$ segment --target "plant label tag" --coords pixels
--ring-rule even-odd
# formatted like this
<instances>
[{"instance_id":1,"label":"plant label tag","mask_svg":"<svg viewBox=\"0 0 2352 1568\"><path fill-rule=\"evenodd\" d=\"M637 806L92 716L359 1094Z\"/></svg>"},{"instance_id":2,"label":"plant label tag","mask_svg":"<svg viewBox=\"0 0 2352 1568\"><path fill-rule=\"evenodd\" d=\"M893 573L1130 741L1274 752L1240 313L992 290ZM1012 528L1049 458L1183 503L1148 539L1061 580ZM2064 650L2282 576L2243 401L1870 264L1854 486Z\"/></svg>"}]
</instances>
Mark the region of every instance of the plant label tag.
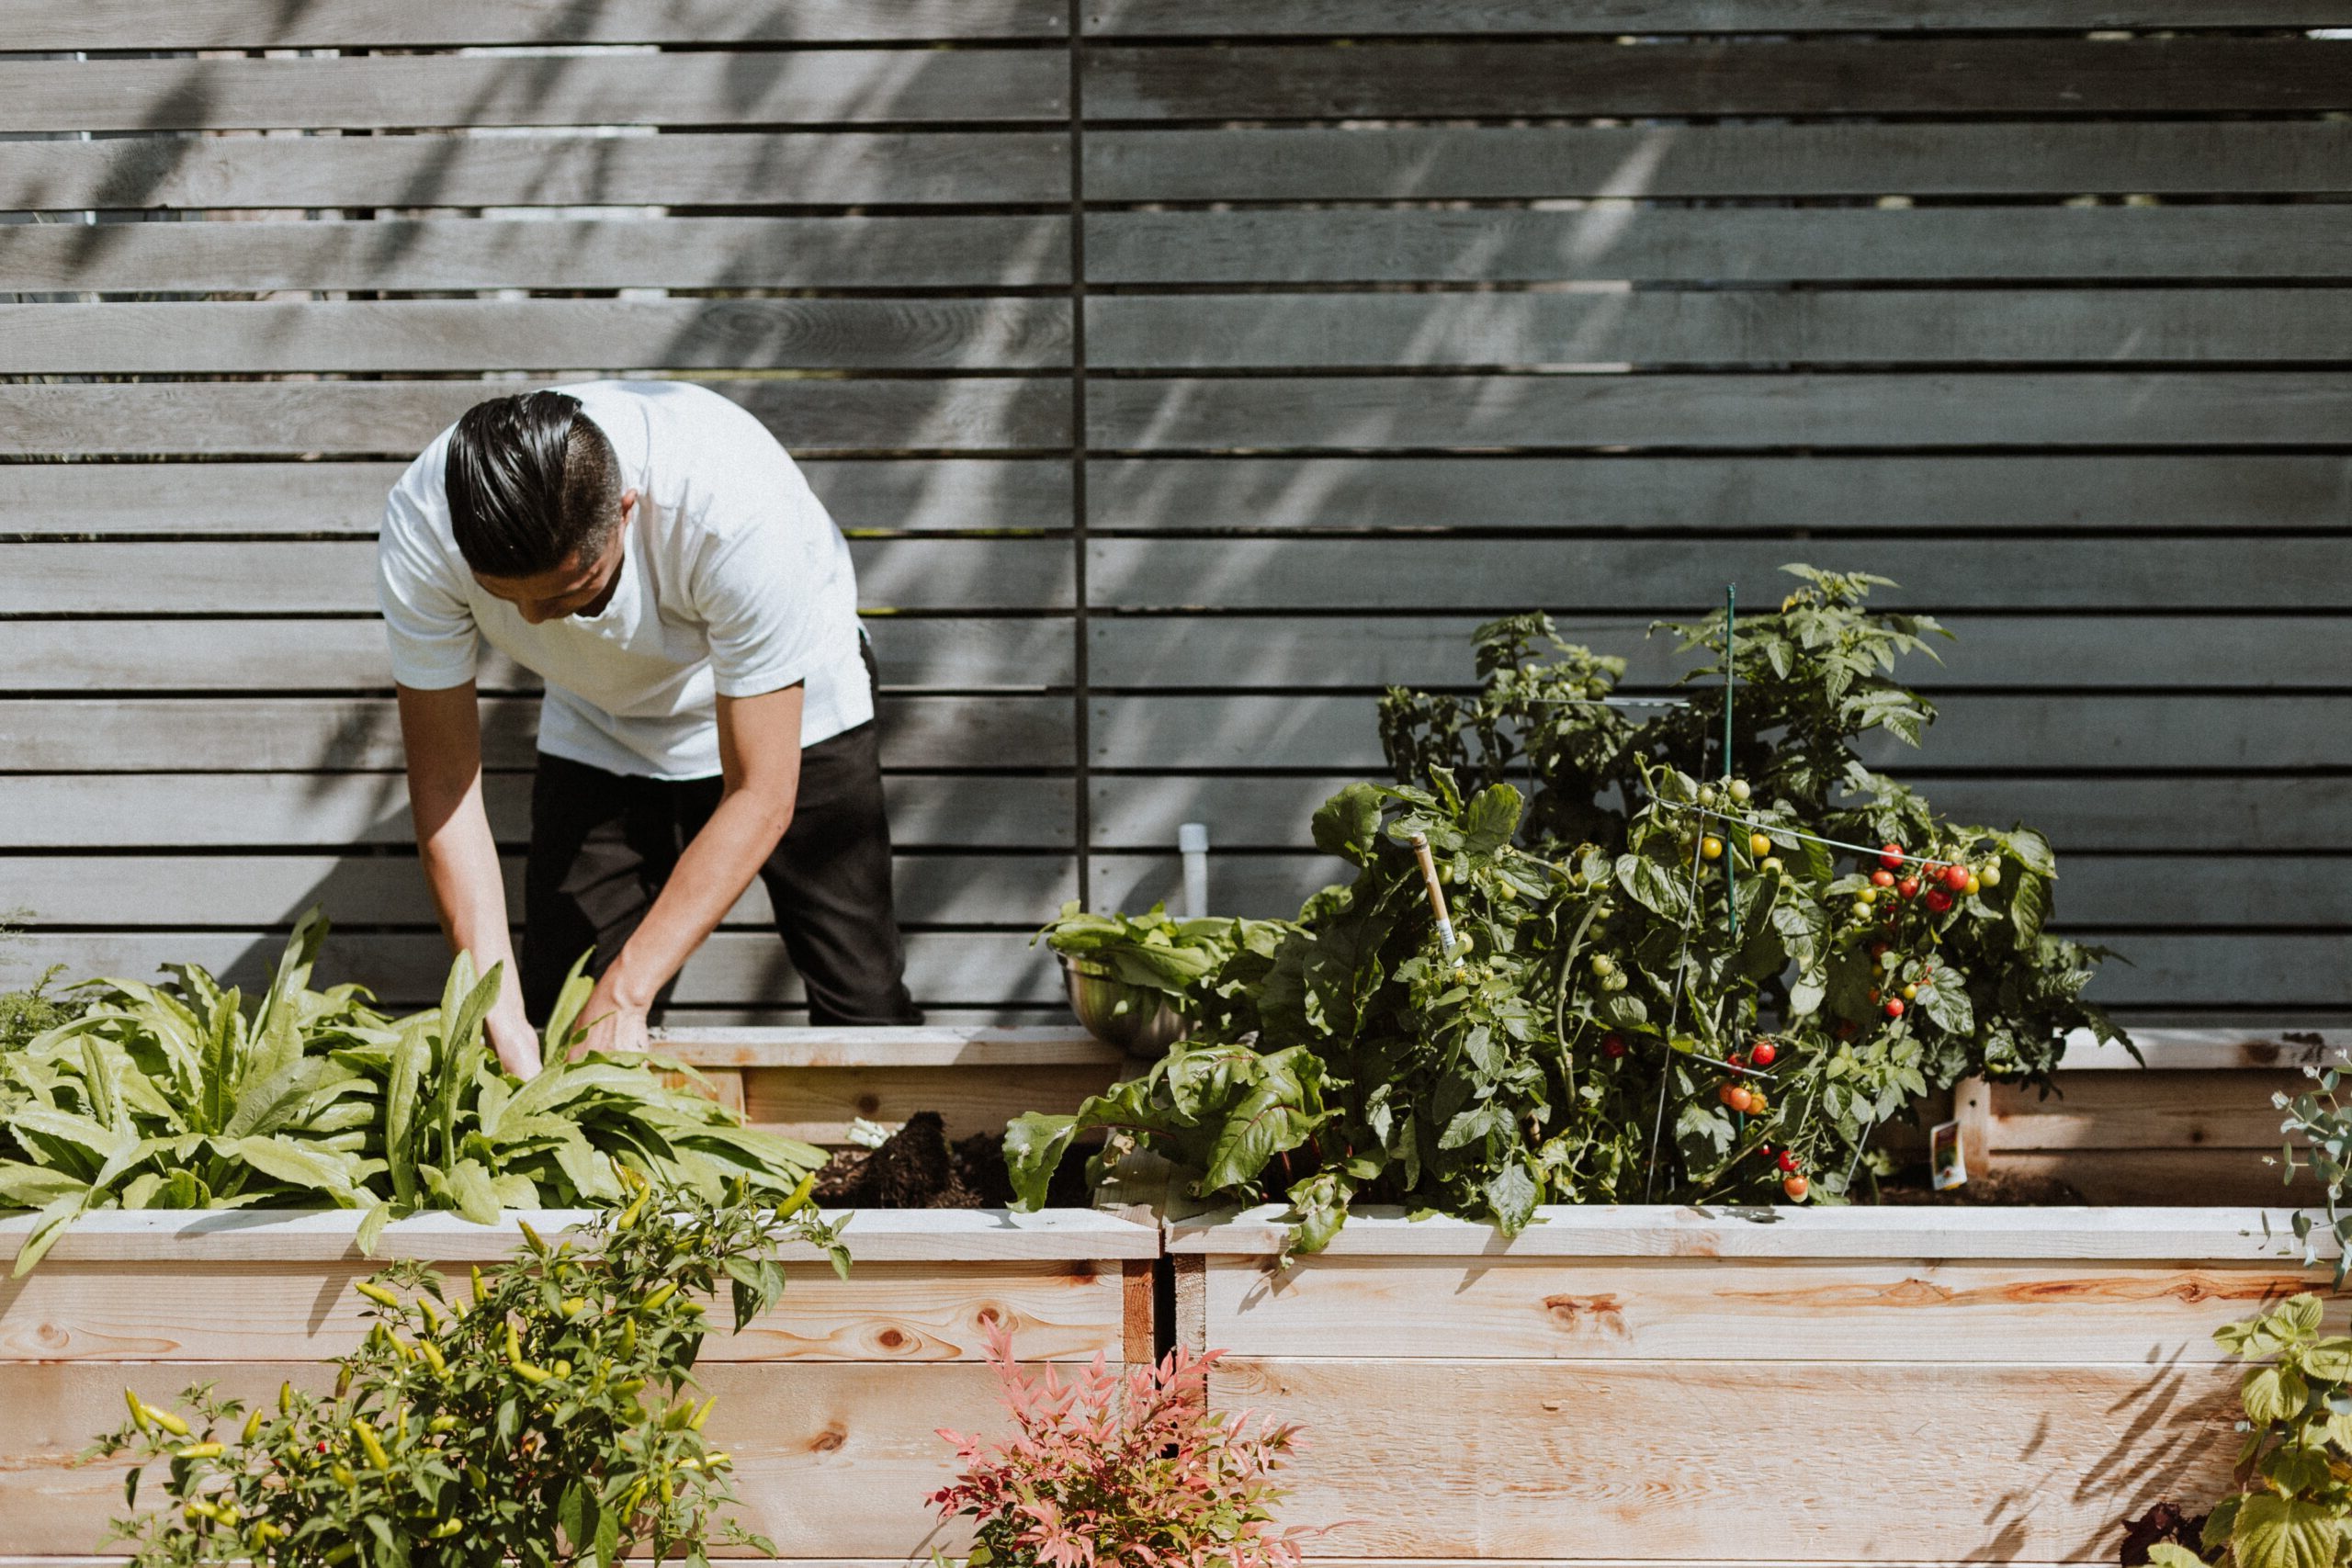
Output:
<instances>
[{"instance_id":1,"label":"plant label tag","mask_svg":"<svg viewBox=\"0 0 2352 1568\"><path fill-rule=\"evenodd\" d=\"M1964 1151L1961 1141L1959 1122L1955 1120L1938 1124L1930 1130L1930 1169L1933 1188L1939 1191L1961 1188L1968 1179Z\"/></svg>"}]
</instances>

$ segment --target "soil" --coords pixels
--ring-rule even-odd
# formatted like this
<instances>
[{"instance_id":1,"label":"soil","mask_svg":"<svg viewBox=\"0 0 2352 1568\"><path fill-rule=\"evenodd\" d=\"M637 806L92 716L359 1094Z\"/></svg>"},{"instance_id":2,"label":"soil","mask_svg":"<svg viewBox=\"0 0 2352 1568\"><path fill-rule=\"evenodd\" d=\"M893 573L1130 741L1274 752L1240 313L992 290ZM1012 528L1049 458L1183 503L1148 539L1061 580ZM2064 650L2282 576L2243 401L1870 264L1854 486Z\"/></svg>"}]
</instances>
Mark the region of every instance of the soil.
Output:
<instances>
[{"instance_id":1,"label":"soil","mask_svg":"<svg viewBox=\"0 0 2352 1568\"><path fill-rule=\"evenodd\" d=\"M940 1114L924 1111L915 1115L876 1148L838 1150L819 1176L815 1195L823 1205L889 1209L972 1209L1010 1207L1014 1195L998 1136L983 1133L949 1142ZM1089 1207L1092 1200L1084 1175L1091 1149L1074 1148L1065 1157L1049 1185L1048 1207Z\"/></svg>"},{"instance_id":2,"label":"soil","mask_svg":"<svg viewBox=\"0 0 2352 1568\"><path fill-rule=\"evenodd\" d=\"M1879 1203L1887 1206L1985 1206L2036 1207L2083 1205L2086 1201L2075 1188L2055 1178L1995 1172L1973 1179L1959 1188L1939 1191L1933 1190L1923 1166L1879 1186Z\"/></svg>"}]
</instances>

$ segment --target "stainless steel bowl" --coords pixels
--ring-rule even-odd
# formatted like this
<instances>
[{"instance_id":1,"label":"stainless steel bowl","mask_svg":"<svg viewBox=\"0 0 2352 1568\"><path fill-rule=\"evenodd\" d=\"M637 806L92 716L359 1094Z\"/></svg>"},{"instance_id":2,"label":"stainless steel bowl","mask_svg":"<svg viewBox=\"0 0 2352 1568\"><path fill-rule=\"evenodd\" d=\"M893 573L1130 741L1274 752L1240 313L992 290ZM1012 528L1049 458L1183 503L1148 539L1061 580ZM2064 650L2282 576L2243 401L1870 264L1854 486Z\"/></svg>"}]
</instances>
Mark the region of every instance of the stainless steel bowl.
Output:
<instances>
[{"instance_id":1,"label":"stainless steel bowl","mask_svg":"<svg viewBox=\"0 0 2352 1568\"><path fill-rule=\"evenodd\" d=\"M1187 1033L1190 1026L1163 992L1121 980L1108 965L1066 954L1059 954L1071 1007L1089 1033L1135 1057L1155 1060Z\"/></svg>"}]
</instances>

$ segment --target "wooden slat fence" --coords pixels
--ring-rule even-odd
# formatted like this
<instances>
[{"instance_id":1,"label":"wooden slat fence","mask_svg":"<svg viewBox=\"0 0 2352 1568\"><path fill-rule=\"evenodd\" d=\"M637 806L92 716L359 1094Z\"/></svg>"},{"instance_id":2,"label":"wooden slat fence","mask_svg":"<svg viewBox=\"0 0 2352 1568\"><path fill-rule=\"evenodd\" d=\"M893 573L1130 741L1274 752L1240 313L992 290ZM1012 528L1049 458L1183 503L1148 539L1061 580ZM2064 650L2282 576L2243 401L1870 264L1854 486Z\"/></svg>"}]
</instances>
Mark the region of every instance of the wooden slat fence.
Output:
<instances>
[{"instance_id":1,"label":"wooden slat fence","mask_svg":"<svg viewBox=\"0 0 2352 1568\"><path fill-rule=\"evenodd\" d=\"M398 466L467 405L503 386L605 373L690 376L756 411L850 529L885 675L885 741L915 988L941 1021L1043 1021L1056 979L1024 935L1065 897L1137 907L1175 891L1175 825L1210 824L1221 905L1276 913L1333 873L1307 845L1311 806L1378 760L1370 699L1388 682L1462 685L1471 626L1540 605L1662 689L1680 668L1641 627L1706 609L1727 581L1770 604L1785 560L1883 571L1963 638L1923 680L1945 716L1906 773L1961 816L2044 824L2068 857L2061 923L2130 953L2099 992L2132 1017L2319 1023L2352 1015L2352 6L2340 0L608 0L594 6L412 0L17 0L0 58L0 899L30 917L0 976L200 957L250 975L315 897L338 919L334 969L415 1000L440 960L407 834L371 580L372 530ZM790 1022L797 999L755 893L682 986L678 1023ZM490 807L503 840L524 833L534 682L492 664Z\"/></svg>"}]
</instances>

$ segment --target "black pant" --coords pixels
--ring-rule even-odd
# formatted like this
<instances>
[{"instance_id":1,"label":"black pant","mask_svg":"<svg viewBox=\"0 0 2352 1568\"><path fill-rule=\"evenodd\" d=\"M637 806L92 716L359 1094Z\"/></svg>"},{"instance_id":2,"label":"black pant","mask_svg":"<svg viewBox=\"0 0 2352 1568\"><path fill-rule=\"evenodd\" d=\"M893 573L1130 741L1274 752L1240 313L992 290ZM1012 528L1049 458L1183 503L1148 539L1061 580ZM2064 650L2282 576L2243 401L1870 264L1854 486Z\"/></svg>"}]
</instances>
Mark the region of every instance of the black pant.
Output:
<instances>
[{"instance_id":1,"label":"black pant","mask_svg":"<svg viewBox=\"0 0 2352 1568\"><path fill-rule=\"evenodd\" d=\"M761 870L786 950L805 984L813 1023L863 1025L921 1022L903 979L904 959L891 901L891 853L873 723L803 749L797 808L784 838ZM673 781L624 776L541 752L533 790L531 836L526 878L526 928L520 964L525 1000L534 1020L545 1020L574 960L592 948L591 974L602 974L636 930L689 842L715 811L724 788L720 778Z\"/></svg>"}]
</instances>

